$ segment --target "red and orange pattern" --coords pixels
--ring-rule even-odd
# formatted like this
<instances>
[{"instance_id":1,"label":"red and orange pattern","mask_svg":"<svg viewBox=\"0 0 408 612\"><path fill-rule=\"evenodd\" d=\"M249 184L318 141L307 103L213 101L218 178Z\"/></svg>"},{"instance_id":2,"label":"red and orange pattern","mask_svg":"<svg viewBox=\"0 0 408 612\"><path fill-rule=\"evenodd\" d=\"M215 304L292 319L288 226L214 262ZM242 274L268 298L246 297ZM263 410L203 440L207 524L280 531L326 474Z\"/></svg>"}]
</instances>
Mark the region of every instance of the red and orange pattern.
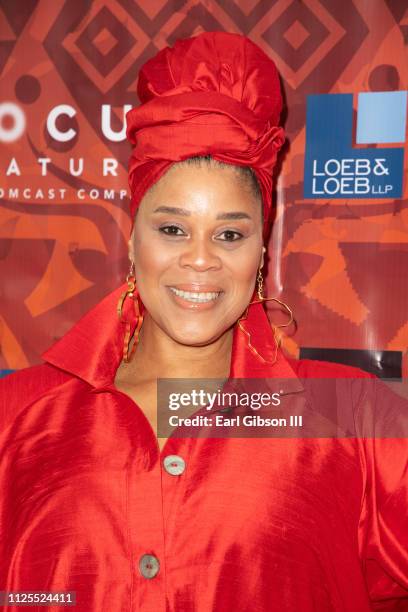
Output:
<instances>
[{"instance_id":1,"label":"red and orange pattern","mask_svg":"<svg viewBox=\"0 0 408 612\"><path fill-rule=\"evenodd\" d=\"M207 29L245 33L274 59L283 79L287 108L284 118L288 141L276 188L277 213L269 251L267 293L286 301L295 313L298 328L290 330L284 340L285 349L294 356L304 347L369 350L379 360L384 350L405 353L408 342L408 293L405 287L408 253L407 185L402 200L304 200L303 195L306 96L311 93L351 93L408 89L408 8L398 0L379 0L374 3L346 0L151 0L54 0L26 0L22 2L0 1L0 64L2 101L13 102L25 113L27 128L19 139L0 148L1 189L0 246L1 294L0 369L18 369L40 361L40 354L107 293L121 283L127 272L128 200L119 193L127 188L127 161L130 149L126 141L112 142L101 131L101 105L108 104L112 107L111 128L119 133L123 124L123 105L136 105L136 80L139 67L158 50L181 37L187 37ZM59 119L59 130L75 129L76 137L66 142L54 141L46 127L48 112L60 103L74 107L76 115ZM103 176L102 158L118 159L117 176ZM69 172L69 159L85 158L83 173L78 177ZM272 321L284 323L284 316L269 305ZM14 157L22 175L6 172ZM47 175L42 177L40 158L48 158ZM114 190L113 197L104 198L104 189ZM32 197L22 197L23 189L29 187ZM50 188L55 190L53 199L47 197Z\"/></svg>"}]
</instances>

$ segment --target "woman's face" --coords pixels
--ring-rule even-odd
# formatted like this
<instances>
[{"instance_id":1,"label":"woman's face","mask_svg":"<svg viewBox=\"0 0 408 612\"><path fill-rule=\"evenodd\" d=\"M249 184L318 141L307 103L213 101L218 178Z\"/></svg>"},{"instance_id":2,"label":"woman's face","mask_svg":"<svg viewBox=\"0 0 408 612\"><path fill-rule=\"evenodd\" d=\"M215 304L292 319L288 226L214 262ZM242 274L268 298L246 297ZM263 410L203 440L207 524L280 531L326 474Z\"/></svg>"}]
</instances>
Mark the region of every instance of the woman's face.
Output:
<instances>
[{"instance_id":1,"label":"woman's face","mask_svg":"<svg viewBox=\"0 0 408 612\"><path fill-rule=\"evenodd\" d=\"M243 314L253 294L258 267L263 262L261 204L234 169L204 165L173 165L143 198L136 216L134 230L129 244L131 256L135 264L136 283L143 303L155 324L176 342L192 346L202 346L215 341Z\"/></svg>"}]
</instances>

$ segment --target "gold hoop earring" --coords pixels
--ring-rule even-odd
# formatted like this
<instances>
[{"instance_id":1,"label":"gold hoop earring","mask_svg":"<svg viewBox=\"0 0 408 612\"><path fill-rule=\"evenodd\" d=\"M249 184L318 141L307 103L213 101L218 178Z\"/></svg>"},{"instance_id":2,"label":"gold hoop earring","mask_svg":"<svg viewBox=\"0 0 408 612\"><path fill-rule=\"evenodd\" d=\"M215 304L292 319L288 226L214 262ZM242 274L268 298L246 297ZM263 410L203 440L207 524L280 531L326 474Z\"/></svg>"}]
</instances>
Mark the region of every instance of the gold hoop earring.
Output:
<instances>
[{"instance_id":1,"label":"gold hoop earring","mask_svg":"<svg viewBox=\"0 0 408 612\"><path fill-rule=\"evenodd\" d=\"M294 320L293 312L287 304L277 298L271 297L264 297L263 292L264 279L262 274L263 260L262 256L262 262L258 269L257 278L257 286L258 300L251 301L248 305L243 316L238 319L238 326L243 333L247 336L248 342L248 346L252 352L253 352L265 363L273 365L277 361L278 355L278 350L281 344L282 338L277 336L277 329L290 326ZM289 319L287 323L279 325L275 325L271 323L275 344L274 359L272 362L264 359L252 344L250 334L245 330L241 324L241 321L246 319L248 315L248 309L251 304L263 303L265 301L270 301L272 300L284 307L289 316ZM265 254L266 250L265 246L263 246L263 255Z\"/></svg>"},{"instance_id":2,"label":"gold hoop earring","mask_svg":"<svg viewBox=\"0 0 408 612\"><path fill-rule=\"evenodd\" d=\"M261 269L261 266L258 270L257 281L257 290L258 296L260 301L263 301L264 297L263 296L263 277Z\"/></svg>"},{"instance_id":3,"label":"gold hoop earring","mask_svg":"<svg viewBox=\"0 0 408 612\"><path fill-rule=\"evenodd\" d=\"M281 344L282 340L281 336L277 337L277 329L287 327L293 323L294 319L293 313L290 307L284 302L274 297L263 297L263 275L262 277L261 266L258 270L257 280L258 290L258 295L259 299L251 301L248 305L243 316L238 319L238 325L241 330L248 338L248 345L251 350L266 363L274 364L277 360L278 354L278 350ZM284 307L289 316L288 322L280 325L271 324L275 342L275 351L274 360L271 362L264 359L252 344L250 334L241 326L241 320L246 320L248 313L248 309L251 304L263 303L265 301L275 301Z\"/></svg>"},{"instance_id":4,"label":"gold hoop earring","mask_svg":"<svg viewBox=\"0 0 408 612\"><path fill-rule=\"evenodd\" d=\"M128 285L128 287L121 295L118 302L117 307L117 312L120 320L122 316L123 305L127 297L134 298L134 291L136 286L135 283L136 280L134 274L134 263L132 260L129 272L126 277L126 281Z\"/></svg>"},{"instance_id":5,"label":"gold hoop earring","mask_svg":"<svg viewBox=\"0 0 408 612\"><path fill-rule=\"evenodd\" d=\"M289 319L287 323L275 326L278 328L282 328L290 326L293 323L294 319L293 313L290 307L284 302L274 297L267 297L263 296L263 277L262 273L261 268L259 268L257 278L258 292L257 290L259 299L258 300L254 300L248 304L262 303L266 301L274 301L278 303L284 307L289 316Z\"/></svg>"},{"instance_id":6,"label":"gold hoop earring","mask_svg":"<svg viewBox=\"0 0 408 612\"><path fill-rule=\"evenodd\" d=\"M117 306L117 312L119 319L125 323L125 333L123 351L123 361L128 364L132 358L139 340L139 335L143 320L143 316L140 311L137 295L135 297L136 284L134 263L132 260L129 272L126 277L126 281L128 285L127 289L120 296ZM131 334L131 322L122 320L124 301L129 297L133 301L137 322L133 334ZM133 343L131 351L129 353L129 345L133 339Z\"/></svg>"}]
</instances>

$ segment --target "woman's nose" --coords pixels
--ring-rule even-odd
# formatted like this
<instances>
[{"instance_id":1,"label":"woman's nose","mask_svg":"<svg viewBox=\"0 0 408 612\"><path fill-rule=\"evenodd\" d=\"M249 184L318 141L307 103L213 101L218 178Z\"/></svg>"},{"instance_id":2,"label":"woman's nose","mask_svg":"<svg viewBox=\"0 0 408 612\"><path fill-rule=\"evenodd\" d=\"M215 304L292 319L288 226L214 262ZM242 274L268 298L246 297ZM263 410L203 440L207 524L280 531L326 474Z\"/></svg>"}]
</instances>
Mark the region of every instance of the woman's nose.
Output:
<instances>
[{"instance_id":1,"label":"woman's nose","mask_svg":"<svg viewBox=\"0 0 408 612\"><path fill-rule=\"evenodd\" d=\"M197 239L190 242L185 248L180 256L179 264L182 268L189 267L198 271L219 270L221 266L221 260L216 251L216 246L207 240Z\"/></svg>"}]
</instances>

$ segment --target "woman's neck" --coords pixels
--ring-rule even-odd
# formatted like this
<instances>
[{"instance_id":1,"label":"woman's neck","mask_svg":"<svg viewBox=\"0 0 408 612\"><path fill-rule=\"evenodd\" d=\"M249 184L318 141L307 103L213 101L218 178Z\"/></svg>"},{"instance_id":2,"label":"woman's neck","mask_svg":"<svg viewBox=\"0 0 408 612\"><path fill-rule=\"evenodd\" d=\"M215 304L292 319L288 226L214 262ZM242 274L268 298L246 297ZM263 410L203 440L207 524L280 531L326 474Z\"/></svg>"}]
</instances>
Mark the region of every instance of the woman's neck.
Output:
<instances>
[{"instance_id":1,"label":"woman's neck","mask_svg":"<svg viewBox=\"0 0 408 612\"><path fill-rule=\"evenodd\" d=\"M152 320L147 314L141 328L138 345L133 356L131 371L132 379L135 375L142 380L162 378L228 378L230 370L231 355L233 334L233 327L226 331L222 336L212 343L204 346L190 346L178 343L168 336Z\"/></svg>"}]
</instances>

